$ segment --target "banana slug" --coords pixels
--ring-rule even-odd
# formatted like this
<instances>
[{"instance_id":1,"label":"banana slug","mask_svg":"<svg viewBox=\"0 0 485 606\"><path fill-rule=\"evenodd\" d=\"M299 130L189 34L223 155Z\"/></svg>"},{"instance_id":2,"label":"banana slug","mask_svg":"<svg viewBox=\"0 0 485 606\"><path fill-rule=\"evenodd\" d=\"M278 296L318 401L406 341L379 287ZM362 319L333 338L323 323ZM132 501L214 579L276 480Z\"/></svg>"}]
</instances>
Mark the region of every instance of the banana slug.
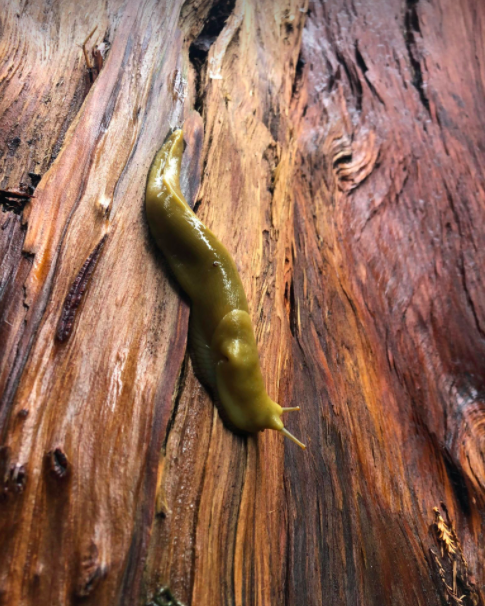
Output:
<instances>
[{"instance_id":1,"label":"banana slug","mask_svg":"<svg viewBox=\"0 0 485 606\"><path fill-rule=\"evenodd\" d=\"M191 301L189 341L196 376L213 392L222 416L234 429L250 433L271 429L279 431L301 447L306 447L285 428L280 417L283 412L298 411L299 407L283 408L267 396L260 367L258 353L245 293L235 264L226 248L192 211L181 192L179 178L184 145L183 132L179 129L172 133L155 156L148 175L145 203L146 213L151 233L166 259L176 279Z\"/></svg>"}]
</instances>

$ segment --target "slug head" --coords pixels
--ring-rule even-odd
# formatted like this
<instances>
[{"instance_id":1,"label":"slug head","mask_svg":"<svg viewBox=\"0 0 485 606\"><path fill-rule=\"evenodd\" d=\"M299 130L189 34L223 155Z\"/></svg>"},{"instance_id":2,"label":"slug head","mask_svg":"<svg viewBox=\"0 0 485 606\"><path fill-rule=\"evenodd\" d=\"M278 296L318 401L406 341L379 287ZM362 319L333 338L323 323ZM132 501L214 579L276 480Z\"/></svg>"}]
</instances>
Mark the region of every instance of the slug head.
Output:
<instances>
[{"instance_id":1,"label":"slug head","mask_svg":"<svg viewBox=\"0 0 485 606\"><path fill-rule=\"evenodd\" d=\"M233 310L224 316L213 335L212 348L216 361L216 380L218 393L221 404L231 423L237 428L250 433L271 429L279 431L304 448L306 447L286 430L280 417L285 410L298 410L298 408L284 409L271 399L266 392L260 367L256 343L250 318L247 312L240 310Z\"/></svg>"},{"instance_id":2,"label":"slug head","mask_svg":"<svg viewBox=\"0 0 485 606\"><path fill-rule=\"evenodd\" d=\"M148 175L146 191L146 208L150 224L154 209L161 198L166 197L169 193L174 192L178 197L184 199L180 190L179 177L182 158L184 148L183 131L179 129L169 133L163 145L156 155L153 161Z\"/></svg>"}]
</instances>

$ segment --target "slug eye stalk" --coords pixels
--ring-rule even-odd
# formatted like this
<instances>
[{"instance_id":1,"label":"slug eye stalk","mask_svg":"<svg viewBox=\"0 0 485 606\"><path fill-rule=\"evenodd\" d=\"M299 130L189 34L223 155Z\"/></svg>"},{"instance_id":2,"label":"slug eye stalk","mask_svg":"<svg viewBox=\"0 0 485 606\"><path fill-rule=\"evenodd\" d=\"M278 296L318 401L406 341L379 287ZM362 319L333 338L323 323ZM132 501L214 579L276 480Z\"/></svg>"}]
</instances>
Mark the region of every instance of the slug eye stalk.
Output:
<instances>
[{"instance_id":1,"label":"slug eye stalk","mask_svg":"<svg viewBox=\"0 0 485 606\"><path fill-rule=\"evenodd\" d=\"M294 436L285 428L284 427L280 430L283 435L284 435L299 446L304 450L306 449L306 445L305 445L301 442Z\"/></svg>"},{"instance_id":2,"label":"slug eye stalk","mask_svg":"<svg viewBox=\"0 0 485 606\"><path fill-rule=\"evenodd\" d=\"M306 449L306 445L305 445L301 442L294 436L285 428L282 428L280 431L287 437L303 449ZM289 412L300 411L300 406L295 406L297 407L283 407L282 409L282 413Z\"/></svg>"}]
</instances>

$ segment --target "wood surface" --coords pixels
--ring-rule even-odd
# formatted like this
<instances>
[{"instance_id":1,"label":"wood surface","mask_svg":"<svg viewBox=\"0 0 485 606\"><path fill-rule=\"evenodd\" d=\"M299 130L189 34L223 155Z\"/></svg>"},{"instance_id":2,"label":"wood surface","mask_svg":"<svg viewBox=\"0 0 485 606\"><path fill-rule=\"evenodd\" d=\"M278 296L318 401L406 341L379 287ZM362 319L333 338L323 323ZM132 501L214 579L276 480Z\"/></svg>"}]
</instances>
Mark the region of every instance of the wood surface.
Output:
<instances>
[{"instance_id":1,"label":"wood surface","mask_svg":"<svg viewBox=\"0 0 485 606\"><path fill-rule=\"evenodd\" d=\"M0 605L238 605L485 605L485 138L485 3L481 0L218 0L64 0L1 0L0 5L0 189L21 192L10 197L0 191ZM186 143L181 187L196 211L233 254L247 293L269 395L283 406L302 406L285 423L308 447L305 453L274 431L244 438L228 431L193 372L187 349L189 306L149 236L142 202L149 163L170 129L184 124Z\"/></svg>"}]
</instances>

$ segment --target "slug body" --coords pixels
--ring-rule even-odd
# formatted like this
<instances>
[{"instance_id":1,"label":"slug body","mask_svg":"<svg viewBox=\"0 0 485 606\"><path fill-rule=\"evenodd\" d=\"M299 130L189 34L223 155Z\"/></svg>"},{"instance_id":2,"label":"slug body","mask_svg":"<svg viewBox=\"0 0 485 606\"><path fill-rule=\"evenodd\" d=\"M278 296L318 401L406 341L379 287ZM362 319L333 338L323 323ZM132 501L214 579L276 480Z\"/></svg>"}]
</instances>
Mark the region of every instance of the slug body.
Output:
<instances>
[{"instance_id":1,"label":"slug body","mask_svg":"<svg viewBox=\"0 0 485 606\"><path fill-rule=\"evenodd\" d=\"M260 367L258 353L245 293L235 264L226 248L197 217L188 205L180 189L179 176L184 144L182 129L171 134L155 157L149 173L146 191L146 212L151 233L180 285L192 301L189 334L192 357L197 376L214 392L224 416L235 429L251 433L269 429L280 431L304 448L302 444L286 430L280 417L284 411L300 409L296 407L284 409L267 396Z\"/></svg>"}]
</instances>

